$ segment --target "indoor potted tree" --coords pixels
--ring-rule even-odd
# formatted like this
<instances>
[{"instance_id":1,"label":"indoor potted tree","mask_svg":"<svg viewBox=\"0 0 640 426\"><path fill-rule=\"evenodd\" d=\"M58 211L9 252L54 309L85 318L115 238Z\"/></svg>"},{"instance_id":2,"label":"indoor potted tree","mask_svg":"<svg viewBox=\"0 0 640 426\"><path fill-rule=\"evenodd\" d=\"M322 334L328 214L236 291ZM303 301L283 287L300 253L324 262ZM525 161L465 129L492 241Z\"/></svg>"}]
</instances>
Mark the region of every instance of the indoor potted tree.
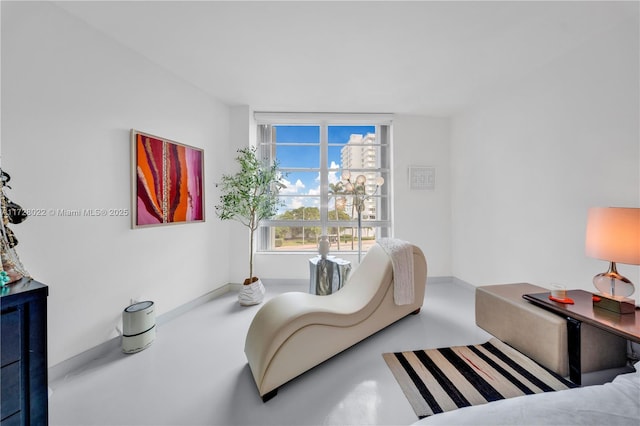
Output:
<instances>
[{"instance_id":1,"label":"indoor potted tree","mask_svg":"<svg viewBox=\"0 0 640 426\"><path fill-rule=\"evenodd\" d=\"M245 279L238 297L239 303L246 306L261 303L264 296L265 290L261 280L253 275L254 241L254 234L258 227L261 220L274 216L281 204L278 196L279 190L285 187L279 180L280 176L276 161L266 167L257 156L255 147L248 147L237 150L238 154L235 160L240 166L240 171L233 175L222 175L220 203L215 207L217 216L222 220L234 219L250 229L249 278Z\"/></svg>"}]
</instances>

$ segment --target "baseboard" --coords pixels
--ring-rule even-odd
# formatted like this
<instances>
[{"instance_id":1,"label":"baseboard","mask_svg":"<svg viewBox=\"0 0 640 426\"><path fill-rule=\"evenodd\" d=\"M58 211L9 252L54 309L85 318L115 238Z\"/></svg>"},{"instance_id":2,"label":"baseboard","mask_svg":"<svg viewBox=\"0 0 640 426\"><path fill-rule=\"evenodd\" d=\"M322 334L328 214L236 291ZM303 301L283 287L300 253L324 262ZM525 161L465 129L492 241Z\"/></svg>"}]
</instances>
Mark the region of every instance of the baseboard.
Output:
<instances>
[{"instance_id":1,"label":"baseboard","mask_svg":"<svg viewBox=\"0 0 640 426\"><path fill-rule=\"evenodd\" d=\"M221 287L211 291L202 296L199 297L192 301L175 308L174 309L159 316L156 320L156 324L159 326L199 306L225 294L230 291L238 291L241 284L227 283Z\"/></svg>"},{"instance_id":2,"label":"baseboard","mask_svg":"<svg viewBox=\"0 0 640 426\"><path fill-rule=\"evenodd\" d=\"M434 284L451 283L453 279L453 277L449 276L439 276L437 277L427 276L427 285L430 284Z\"/></svg>"},{"instance_id":3,"label":"baseboard","mask_svg":"<svg viewBox=\"0 0 640 426\"><path fill-rule=\"evenodd\" d=\"M84 366L97 360L110 361L113 357L128 356L121 353L121 337L117 336L83 352L48 368L48 381L51 382L61 379L73 372L81 371ZM211 291L170 311L164 313L156 318L156 325L159 326L181 315L230 291L239 291L241 284L228 283L217 289Z\"/></svg>"},{"instance_id":4,"label":"baseboard","mask_svg":"<svg viewBox=\"0 0 640 426\"><path fill-rule=\"evenodd\" d=\"M264 278L262 280L264 285L268 287L270 285L278 285L289 286L293 288L304 287L309 288L309 279L272 279Z\"/></svg>"},{"instance_id":5,"label":"baseboard","mask_svg":"<svg viewBox=\"0 0 640 426\"><path fill-rule=\"evenodd\" d=\"M435 277L427 276L427 285L432 284L444 284L455 285L463 287L469 289L475 290L476 287L469 283L453 276L441 276Z\"/></svg>"},{"instance_id":6,"label":"baseboard","mask_svg":"<svg viewBox=\"0 0 640 426\"><path fill-rule=\"evenodd\" d=\"M452 281L454 284L469 288L475 290L476 288L477 287L470 283L455 277L451 277Z\"/></svg>"},{"instance_id":7,"label":"baseboard","mask_svg":"<svg viewBox=\"0 0 640 426\"><path fill-rule=\"evenodd\" d=\"M470 283L453 276L435 276L437 277L427 276L427 284L440 284L444 283L457 285L468 288L474 289L477 288Z\"/></svg>"}]
</instances>

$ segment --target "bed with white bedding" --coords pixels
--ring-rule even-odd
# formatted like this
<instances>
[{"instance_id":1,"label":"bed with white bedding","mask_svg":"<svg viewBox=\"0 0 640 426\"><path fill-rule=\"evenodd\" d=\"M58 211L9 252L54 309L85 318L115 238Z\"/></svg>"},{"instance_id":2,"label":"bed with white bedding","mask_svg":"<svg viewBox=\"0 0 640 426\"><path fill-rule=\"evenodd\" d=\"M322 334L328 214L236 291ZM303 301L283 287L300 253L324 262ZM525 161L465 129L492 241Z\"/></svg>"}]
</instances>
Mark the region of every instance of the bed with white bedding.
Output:
<instances>
[{"instance_id":1,"label":"bed with white bedding","mask_svg":"<svg viewBox=\"0 0 640 426\"><path fill-rule=\"evenodd\" d=\"M636 372L620 375L610 383L560 391L517 397L459 409L427 417L418 421L414 425L558 425L631 425L640 426L640 361L634 365Z\"/></svg>"}]
</instances>

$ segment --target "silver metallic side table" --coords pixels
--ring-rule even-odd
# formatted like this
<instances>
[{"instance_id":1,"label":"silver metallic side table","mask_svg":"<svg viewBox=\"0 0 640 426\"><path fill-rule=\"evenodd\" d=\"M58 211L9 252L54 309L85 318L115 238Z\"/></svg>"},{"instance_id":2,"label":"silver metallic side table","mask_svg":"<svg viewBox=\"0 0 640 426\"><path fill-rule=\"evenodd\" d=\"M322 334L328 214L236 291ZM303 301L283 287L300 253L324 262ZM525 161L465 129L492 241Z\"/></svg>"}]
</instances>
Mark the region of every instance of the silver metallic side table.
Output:
<instances>
[{"instance_id":1,"label":"silver metallic side table","mask_svg":"<svg viewBox=\"0 0 640 426\"><path fill-rule=\"evenodd\" d=\"M349 261L332 256L328 256L324 259L317 255L316 257L309 259L310 273L310 285L309 292L313 294L322 295L328 295L338 291L345 283L351 270L351 264Z\"/></svg>"}]
</instances>

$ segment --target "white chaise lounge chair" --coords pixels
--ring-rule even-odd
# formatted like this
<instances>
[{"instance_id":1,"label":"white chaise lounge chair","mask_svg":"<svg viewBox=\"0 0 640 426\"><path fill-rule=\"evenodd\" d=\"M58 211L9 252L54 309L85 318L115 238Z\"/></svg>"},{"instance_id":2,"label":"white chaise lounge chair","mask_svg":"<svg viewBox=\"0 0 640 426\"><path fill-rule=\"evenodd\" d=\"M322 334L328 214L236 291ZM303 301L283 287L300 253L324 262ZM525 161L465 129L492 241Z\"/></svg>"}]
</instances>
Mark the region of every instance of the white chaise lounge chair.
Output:
<instances>
[{"instance_id":1,"label":"white chaise lounge chair","mask_svg":"<svg viewBox=\"0 0 640 426\"><path fill-rule=\"evenodd\" d=\"M250 326L245 343L245 353L260 395L265 402L275 396L280 386L315 366L411 313L418 313L423 303L427 270L424 254L417 246L411 246L413 253L413 302L405 304L397 304L394 299L394 276L391 259L385 250L377 243L367 253L358 267L354 270L342 289L330 295L321 296L298 292L285 293L275 297L263 305L254 318Z\"/></svg>"}]
</instances>

